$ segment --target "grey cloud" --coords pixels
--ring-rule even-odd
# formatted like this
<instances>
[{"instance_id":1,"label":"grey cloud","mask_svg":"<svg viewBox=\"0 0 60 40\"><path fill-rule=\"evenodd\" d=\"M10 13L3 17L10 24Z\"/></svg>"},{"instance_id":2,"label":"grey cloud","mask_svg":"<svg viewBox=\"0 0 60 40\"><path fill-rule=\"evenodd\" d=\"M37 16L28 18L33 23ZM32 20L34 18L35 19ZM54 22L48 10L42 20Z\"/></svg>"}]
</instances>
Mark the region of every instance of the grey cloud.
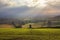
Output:
<instances>
[{"instance_id":1,"label":"grey cloud","mask_svg":"<svg viewBox=\"0 0 60 40\"><path fill-rule=\"evenodd\" d=\"M1 10L0 11L0 17L13 17L11 16L15 17L19 17L17 16L22 17L23 17L25 11L32 9L26 6L21 6L23 7L17 7L9 8L5 8Z\"/></svg>"},{"instance_id":2,"label":"grey cloud","mask_svg":"<svg viewBox=\"0 0 60 40\"><path fill-rule=\"evenodd\" d=\"M31 16L31 17L36 15L36 16L42 16L42 13L44 15L44 13L43 13L44 11L40 12L40 10L37 10L39 12L39 14L36 13L36 11L33 12L33 13L28 12L28 11L32 10L32 11L37 9L30 8L26 6L21 6L21 7L3 8L4 7L10 6L8 4L5 4L3 2L0 2L0 8L2 8L2 9L0 9L0 19L1 17L19 17L20 18L20 17L27 17L27 16ZM60 4L58 3L58 4L52 5L52 4L49 4L49 6L46 6L51 8L48 8L47 9L45 8L45 10L52 9L54 8L56 10L57 9L57 10L60 10ZM33 9L33 10L32 9ZM44 9L43 10L44 10ZM26 12L27 11L27 12ZM24 12L25 12L25 13ZM48 13L47 13L48 14ZM52 14L52 13L51 13ZM56 13L57 14L57 13ZM45 14L46 15L46 14ZM55 15L55 14L54 15Z\"/></svg>"}]
</instances>

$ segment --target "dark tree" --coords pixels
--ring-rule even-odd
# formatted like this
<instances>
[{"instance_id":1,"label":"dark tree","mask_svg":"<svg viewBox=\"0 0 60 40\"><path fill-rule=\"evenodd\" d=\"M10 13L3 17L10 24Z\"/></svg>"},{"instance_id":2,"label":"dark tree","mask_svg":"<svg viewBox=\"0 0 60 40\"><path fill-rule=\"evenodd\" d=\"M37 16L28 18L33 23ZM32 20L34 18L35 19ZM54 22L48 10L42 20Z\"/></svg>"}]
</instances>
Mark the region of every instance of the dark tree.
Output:
<instances>
[{"instance_id":1,"label":"dark tree","mask_svg":"<svg viewBox=\"0 0 60 40\"><path fill-rule=\"evenodd\" d=\"M29 28L32 28L32 25L30 23Z\"/></svg>"}]
</instances>

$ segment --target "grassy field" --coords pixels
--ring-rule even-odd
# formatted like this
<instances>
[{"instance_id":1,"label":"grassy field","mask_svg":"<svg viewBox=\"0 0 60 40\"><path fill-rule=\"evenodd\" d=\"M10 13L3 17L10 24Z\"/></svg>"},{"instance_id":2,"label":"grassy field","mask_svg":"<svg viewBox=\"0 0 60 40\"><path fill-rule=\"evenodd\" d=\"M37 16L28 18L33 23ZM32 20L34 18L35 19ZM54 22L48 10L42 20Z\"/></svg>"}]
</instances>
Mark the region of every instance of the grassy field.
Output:
<instances>
[{"instance_id":1,"label":"grassy field","mask_svg":"<svg viewBox=\"0 0 60 40\"><path fill-rule=\"evenodd\" d=\"M21 28L23 29L17 28L18 29L14 28L0 28L0 40L60 40L60 29L55 29L57 28L53 29L55 28L46 28L34 29L25 29Z\"/></svg>"}]
</instances>

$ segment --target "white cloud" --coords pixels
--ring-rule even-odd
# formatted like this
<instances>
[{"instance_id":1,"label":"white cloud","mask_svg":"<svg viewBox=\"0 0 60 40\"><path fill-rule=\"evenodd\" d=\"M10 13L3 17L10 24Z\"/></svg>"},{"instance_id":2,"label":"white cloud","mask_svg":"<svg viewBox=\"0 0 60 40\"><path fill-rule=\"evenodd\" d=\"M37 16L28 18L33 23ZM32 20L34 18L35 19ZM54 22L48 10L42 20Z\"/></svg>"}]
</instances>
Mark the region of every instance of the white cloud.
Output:
<instances>
[{"instance_id":1,"label":"white cloud","mask_svg":"<svg viewBox=\"0 0 60 40\"><path fill-rule=\"evenodd\" d=\"M49 5L54 5L52 6L57 5L59 5L60 4L60 0L0 0L0 4L1 2L2 4L10 6L10 7L21 6L25 5L31 7L41 7L39 8L45 7ZM1 3L0 5L1 7Z\"/></svg>"}]
</instances>

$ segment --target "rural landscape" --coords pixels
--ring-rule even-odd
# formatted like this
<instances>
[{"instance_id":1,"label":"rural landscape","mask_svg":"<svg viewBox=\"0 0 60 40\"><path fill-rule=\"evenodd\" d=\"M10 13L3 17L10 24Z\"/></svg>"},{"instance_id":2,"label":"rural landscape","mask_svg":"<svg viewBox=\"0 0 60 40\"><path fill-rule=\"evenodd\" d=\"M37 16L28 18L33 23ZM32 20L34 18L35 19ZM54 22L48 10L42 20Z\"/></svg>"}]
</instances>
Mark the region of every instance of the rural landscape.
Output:
<instances>
[{"instance_id":1,"label":"rural landscape","mask_svg":"<svg viewBox=\"0 0 60 40\"><path fill-rule=\"evenodd\" d=\"M13 19L9 19L3 18L5 19L0 19L0 40L60 40L60 16L56 16L52 18L48 18L47 20L38 20L40 21L36 20L30 20L26 21L25 19L25 21Z\"/></svg>"},{"instance_id":2,"label":"rural landscape","mask_svg":"<svg viewBox=\"0 0 60 40\"><path fill-rule=\"evenodd\" d=\"M60 0L0 0L0 40L60 40Z\"/></svg>"}]
</instances>

